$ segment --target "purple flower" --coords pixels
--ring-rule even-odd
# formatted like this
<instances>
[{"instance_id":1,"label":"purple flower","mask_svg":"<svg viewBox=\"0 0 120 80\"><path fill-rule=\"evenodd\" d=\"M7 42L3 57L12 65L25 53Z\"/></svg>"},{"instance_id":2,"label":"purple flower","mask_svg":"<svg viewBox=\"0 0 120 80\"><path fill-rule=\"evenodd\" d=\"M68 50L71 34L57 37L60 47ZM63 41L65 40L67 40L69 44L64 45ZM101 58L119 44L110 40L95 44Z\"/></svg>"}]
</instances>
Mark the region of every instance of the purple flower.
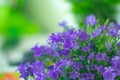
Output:
<instances>
[{"instance_id":1,"label":"purple flower","mask_svg":"<svg viewBox=\"0 0 120 80\"><path fill-rule=\"evenodd\" d=\"M66 39L63 46L65 48L63 49L68 49L68 50L72 48L73 44L73 41L69 40L71 39Z\"/></svg>"},{"instance_id":2,"label":"purple flower","mask_svg":"<svg viewBox=\"0 0 120 80\"><path fill-rule=\"evenodd\" d=\"M104 80L115 80L115 78L117 75L112 68L109 67L108 69L106 66L104 73L103 74Z\"/></svg>"},{"instance_id":3,"label":"purple flower","mask_svg":"<svg viewBox=\"0 0 120 80\"><path fill-rule=\"evenodd\" d=\"M21 64L18 69L18 70L20 73L20 78L22 78L27 79L29 75L30 77L32 73L30 69L30 64L28 63L24 63L26 64Z\"/></svg>"},{"instance_id":4,"label":"purple flower","mask_svg":"<svg viewBox=\"0 0 120 80\"><path fill-rule=\"evenodd\" d=\"M67 27L67 21L62 21L62 22L58 24L63 27Z\"/></svg>"},{"instance_id":5,"label":"purple flower","mask_svg":"<svg viewBox=\"0 0 120 80\"><path fill-rule=\"evenodd\" d=\"M82 50L83 52L87 52L91 49L87 46L82 46Z\"/></svg>"},{"instance_id":6,"label":"purple flower","mask_svg":"<svg viewBox=\"0 0 120 80\"><path fill-rule=\"evenodd\" d=\"M91 14L87 16L85 20L85 24L88 26L92 26L96 24L97 22L96 17L92 14Z\"/></svg>"},{"instance_id":7,"label":"purple flower","mask_svg":"<svg viewBox=\"0 0 120 80\"><path fill-rule=\"evenodd\" d=\"M74 62L73 65L74 69L79 70L84 67L82 65L80 62Z\"/></svg>"},{"instance_id":8,"label":"purple flower","mask_svg":"<svg viewBox=\"0 0 120 80\"><path fill-rule=\"evenodd\" d=\"M85 74L81 73L80 72L79 79L80 80L85 80L85 76L86 78Z\"/></svg>"},{"instance_id":9,"label":"purple flower","mask_svg":"<svg viewBox=\"0 0 120 80\"><path fill-rule=\"evenodd\" d=\"M73 63L72 59L63 60L62 58L61 62L62 62L61 66L63 67L67 67L65 66L70 67L74 64Z\"/></svg>"},{"instance_id":10,"label":"purple flower","mask_svg":"<svg viewBox=\"0 0 120 80\"><path fill-rule=\"evenodd\" d=\"M74 42L73 47L74 52L75 50L79 49L79 46L77 42Z\"/></svg>"},{"instance_id":11,"label":"purple flower","mask_svg":"<svg viewBox=\"0 0 120 80\"><path fill-rule=\"evenodd\" d=\"M63 32L63 38L66 39L68 38L72 40L75 40L77 36L77 30L76 32L73 28L73 30L68 30L70 31Z\"/></svg>"},{"instance_id":12,"label":"purple flower","mask_svg":"<svg viewBox=\"0 0 120 80\"><path fill-rule=\"evenodd\" d=\"M45 80L45 78L41 77L36 77L35 80Z\"/></svg>"},{"instance_id":13,"label":"purple flower","mask_svg":"<svg viewBox=\"0 0 120 80\"><path fill-rule=\"evenodd\" d=\"M85 58L86 57L81 55L79 56L80 60L84 60Z\"/></svg>"},{"instance_id":14,"label":"purple flower","mask_svg":"<svg viewBox=\"0 0 120 80\"><path fill-rule=\"evenodd\" d=\"M89 60L93 59L95 57L94 53L95 52L91 53L88 57Z\"/></svg>"},{"instance_id":15,"label":"purple flower","mask_svg":"<svg viewBox=\"0 0 120 80\"><path fill-rule=\"evenodd\" d=\"M86 73L85 76L85 80L94 80L94 74L90 73Z\"/></svg>"},{"instance_id":16,"label":"purple flower","mask_svg":"<svg viewBox=\"0 0 120 80\"><path fill-rule=\"evenodd\" d=\"M44 67L44 63L39 61L35 61L37 62L33 62L31 66L31 68L34 74L35 77L36 75L36 79L45 79L45 74Z\"/></svg>"},{"instance_id":17,"label":"purple flower","mask_svg":"<svg viewBox=\"0 0 120 80\"><path fill-rule=\"evenodd\" d=\"M79 77L79 73L75 71L71 71L73 72L70 72L70 79L76 80L77 77Z\"/></svg>"},{"instance_id":18,"label":"purple flower","mask_svg":"<svg viewBox=\"0 0 120 80\"><path fill-rule=\"evenodd\" d=\"M106 59L106 54L104 53L100 53L100 52L96 55L96 59L99 61L104 60L106 61L107 57Z\"/></svg>"},{"instance_id":19,"label":"purple flower","mask_svg":"<svg viewBox=\"0 0 120 80\"><path fill-rule=\"evenodd\" d=\"M50 78L53 78L54 80L57 80L58 77L59 77L60 74L63 75L61 74L62 72L61 72L61 68L63 67L64 68L65 64L63 60L57 61L54 66L54 68L53 69L51 69L48 71L48 74ZM64 69L62 71L63 71ZM64 73L64 72L63 73Z\"/></svg>"},{"instance_id":20,"label":"purple flower","mask_svg":"<svg viewBox=\"0 0 120 80\"><path fill-rule=\"evenodd\" d=\"M79 48L78 43L75 41L77 36L77 33L73 31L69 31L65 33L64 32L63 39L64 37L63 48L69 50L70 49L74 49L75 50Z\"/></svg>"},{"instance_id":21,"label":"purple flower","mask_svg":"<svg viewBox=\"0 0 120 80\"><path fill-rule=\"evenodd\" d=\"M78 30L78 33L77 31L78 36L81 36L83 32L82 30Z\"/></svg>"},{"instance_id":22,"label":"purple flower","mask_svg":"<svg viewBox=\"0 0 120 80\"><path fill-rule=\"evenodd\" d=\"M96 70L98 65L94 64L92 66L91 64L90 70Z\"/></svg>"},{"instance_id":23,"label":"purple flower","mask_svg":"<svg viewBox=\"0 0 120 80\"><path fill-rule=\"evenodd\" d=\"M34 51L34 56L37 57L47 54L47 55L51 55L54 54L54 51L52 50L53 49L47 46L37 46L37 45L30 50Z\"/></svg>"},{"instance_id":24,"label":"purple flower","mask_svg":"<svg viewBox=\"0 0 120 80\"><path fill-rule=\"evenodd\" d=\"M119 30L120 28L120 24L116 23L114 23L113 26L117 29Z\"/></svg>"},{"instance_id":25,"label":"purple flower","mask_svg":"<svg viewBox=\"0 0 120 80\"><path fill-rule=\"evenodd\" d=\"M69 40L66 39L63 45L63 48L68 50L73 49L75 50L79 48L78 44L68 39Z\"/></svg>"},{"instance_id":26,"label":"purple flower","mask_svg":"<svg viewBox=\"0 0 120 80\"><path fill-rule=\"evenodd\" d=\"M54 33L49 37L49 41L50 39L49 43L51 46L52 47L54 48L52 49L64 49L62 48L69 50L70 49L74 49L75 50L79 48L79 47L76 41L75 41L77 37L77 32L73 30L68 30L68 31L61 33L54 34Z\"/></svg>"},{"instance_id":27,"label":"purple flower","mask_svg":"<svg viewBox=\"0 0 120 80\"><path fill-rule=\"evenodd\" d=\"M81 41L89 41L87 40L91 37L85 32L82 32L82 30L79 30L78 33L78 37L80 40Z\"/></svg>"},{"instance_id":28,"label":"purple flower","mask_svg":"<svg viewBox=\"0 0 120 80\"><path fill-rule=\"evenodd\" d=\"M116 71L119 76L120 76L120 56L114 56L116 57L112 58L112 68Z\"/></svg>"},{"instance_id":29,"label":"purple flower","mask_svg":"<svg viewBox=\"0 0 120 80\"><path fill-rule=\"evenodd\" d=\"M49 70L48 75L49 73L49 77L55 79L53 80L57 80L59 73L57 70Z\"/></svg>"},{"instance_id":30,"label":"purple flower","mask_svg":"<svg viewBox=\"0 0 120 80\"><path fill-rule=\"evenodd\" d=\"M37 58L37 56L41 56L42 55L42 51L41 53L40 50L38 46L36 44L31 50L35 51L34 52L34 54Z\"/></svg>"},{"instance_id":31,"label":"purple flower","mask_svg":"<svg viewBox=\"0 0 120 80\"><path fill-rule=\"evenodd\" d=\"M117 36L118 35L118 31L114 28L110 28L109 33L111 36Z\"/></svg>"},{"instance_id":32,"label":"purple flower","mask_svg":"<svg viewBox=\"0 0 120 80\"><path fill-rule=\"evenodd\" d=\"M105 71L105 67L103 66L99 66L97 69L98 72L102 75L104 72Z\"/></svg>"},{"instance_id":33,"label":"purple flower","mask_svg":"<svg viewBox=\"0 0 120 80\"><path fill-rule=\"evenodd\" d=\"M49 35L49 39L52 43L56 43L63 42L63 38L62 33L56 33L58 34L52 33L50 37Z\"/></svg>"},{"instance_id":34,"label":"purple flower","mask_svg":"<svg viewBox=\"0 0 120 80\"><path fill-rule=\"evenodd\" d=\"M95 38L99 36L102 32L102 30L103 32L102 27L98 27L95 31L90 34L91 37Z\"/></svg>"},{"instance_id":35,"label":"purple flower","mask_svg":"<svg viewBox=\"0 0 120 80\"><path fill-rule=\"evenodd\" d=\"M34 56L37 57L43 55L43 52L44 54L47 46L40 46L34 45L36 46L31 49L32 50L34 51Z\"/></svg>"},{"instance_id":36,"label":"purple flower","mask_svg":"<svg viewBox=\"0 0 120 80\"><path fill-rule=\"evenodd\" d=\"M62 51L62 54L66 56L67 55L70 53L70 50L66 50L66 49Z\"/></svg>"}]
</instances>

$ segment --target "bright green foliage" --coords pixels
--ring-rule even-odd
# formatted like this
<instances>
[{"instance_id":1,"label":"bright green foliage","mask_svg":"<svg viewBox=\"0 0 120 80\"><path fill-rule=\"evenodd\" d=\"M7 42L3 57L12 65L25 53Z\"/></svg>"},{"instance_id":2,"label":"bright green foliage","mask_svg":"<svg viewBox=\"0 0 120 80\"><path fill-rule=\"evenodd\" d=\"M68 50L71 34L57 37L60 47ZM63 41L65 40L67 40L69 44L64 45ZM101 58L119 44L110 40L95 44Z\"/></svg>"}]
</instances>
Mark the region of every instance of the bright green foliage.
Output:
<instances>
[{"instance_id":1,"label":"bright green foliage","mask_svg":"<svg viewBox=\"0 0 120 80\"><path fill-rule=\"evenodd\" d=\"M34 34L41 32L42 29L32 20L31 19L26 13L24 7L25 9L25 3L24 5L25 1L23 0L19 0L15 1L15 3L11 5L9 3L5 5L1 6L0 7L0 35L2 35L5 39L3 43L2 50L4 49L4 51L5 51L12 48L16 47L19 42L21 37L25 35L29 35Z\"/></svg>"}]
</instances>

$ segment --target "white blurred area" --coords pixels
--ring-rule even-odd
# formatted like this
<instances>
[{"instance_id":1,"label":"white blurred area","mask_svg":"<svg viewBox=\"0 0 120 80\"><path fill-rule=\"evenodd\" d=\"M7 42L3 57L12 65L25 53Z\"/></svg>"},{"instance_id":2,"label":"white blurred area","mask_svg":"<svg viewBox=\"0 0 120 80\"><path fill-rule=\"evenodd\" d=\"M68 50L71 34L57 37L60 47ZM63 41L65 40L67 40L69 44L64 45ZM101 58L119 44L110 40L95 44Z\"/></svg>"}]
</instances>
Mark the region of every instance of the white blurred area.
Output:
<instances>
[{"instance_id":1,"label":"white blurred area","mask_svg":"<svg viewBox=\"0 0 120 80\"><path fill-rule=\"evenodd\" d=\"M0 39L0 60L1 58L0 63L0 72L15 72L15 71L17 68L17 66L13 67L10 67L8 62L11 61L11 62L20 61L22 59L23 55L23 54L25 51L29 51L31 47L32 47L36 44L42 45L40 44L46 44L46 41L49 35L53 32L58 32L64 30L58 26L58 23L64 21L62 20L66 20L70 26L75 25L72 27L76 27L77 26L73 17L71 13L70 12L70 5L67 3L63 1L65 0L26 0L28 1L27 3L27 7L26 7L28 11L27 11L36 22L37 24L41 26L42 25L49 31L44 33L47 33L45 34L40 34L32 35L28 36L28 35L22 37L18 47L17 47L13 49L7 53L9 55L4 54L4 52L2 52L1 47L1 46L3 42L4 38L1 34ZM13 4L14 1L17 1L15 0L0 0L0 6L5 6L9 4L10 1L10 5Z\"/></svg>"},{"instance_id":2,"label":"white blurred area","mask_svg":"<svg viewBox=\"0 0 120 80\"><path fill-rule=\"evenodd\" d=\"M0 0L0 6L3 6L7 4L7 0Z\"/></svg>"},{"instance_id":3,"label":"white blurred area","mask_svg":"<svg viewBox=\"0 0 120 80\"><path fill-rule=\"evenodd\" d=\"M63 30L58 27L58 23L64 20L65 20L69 23L68 24L72 26L72 25L76 26L74 19L71 13L70 12L70 3L69 5L66 1L65 3L65 0L28 0L30 1L26 4L28 4L28 8L29 8L28 12L32 14L31 16L33 16L36 21L37 23L38 21L38 25L40 22L40 26L42 23L42 25L48 29L49 29L49 31L53 32L57 32ZM31 6L32 4L32 8Z\"/></svg>"}]
</instances>

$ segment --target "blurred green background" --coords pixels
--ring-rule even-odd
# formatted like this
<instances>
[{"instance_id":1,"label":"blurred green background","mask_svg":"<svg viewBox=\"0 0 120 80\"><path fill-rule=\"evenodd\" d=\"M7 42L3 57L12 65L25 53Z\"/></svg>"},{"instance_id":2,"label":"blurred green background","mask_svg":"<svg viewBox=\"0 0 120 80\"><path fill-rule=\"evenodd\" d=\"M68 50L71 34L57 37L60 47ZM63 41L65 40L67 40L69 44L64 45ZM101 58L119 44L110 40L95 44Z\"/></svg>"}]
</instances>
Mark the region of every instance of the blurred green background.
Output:
<instances>
[{"instance_id":1,"label":"blurred green background","mask_svg":"<svg viewBox=\"0 0 120 80\"><path fill-rule=\"evenodd\" d=\"M120 1L120 0L65 0L68 1L71 5L71 9L74 15L76 20L79 25L82 25L83 21L87 15L92 14L94 14L99 20L99 22L103 23L105 20L109 18L110 21L114 21L115 23L116 19L116 16L119 11L118 12L117 6L119 5Z\"/></svg>"},{"instance_id":2,"label":"blurred green background","mask_svg":"<svg viewBox=\"0 0 120 80\"><path fill-rule=\"evenodd\" d=\"M58 26L58 23L64 20L66 20L70 26L74 25L73 27L77 28L81 28L81 27L86 16L90 14L95 14L95 15L99 21L99 22L103 23L105 20L109 18L112 21L120 22L120 14L119 16L120 10L120 0L0 0L0 60L1 58L0 65L0 73L11 72L15 72L15 69L16 71L18 65L22 62L31 61L29 60L34 60L33 56L31 52L29 52L30 48L36 44L46 44L47 37L53 32L55 32L55 33L63 30L62 28Z\"/></svg>"}]
</instances>

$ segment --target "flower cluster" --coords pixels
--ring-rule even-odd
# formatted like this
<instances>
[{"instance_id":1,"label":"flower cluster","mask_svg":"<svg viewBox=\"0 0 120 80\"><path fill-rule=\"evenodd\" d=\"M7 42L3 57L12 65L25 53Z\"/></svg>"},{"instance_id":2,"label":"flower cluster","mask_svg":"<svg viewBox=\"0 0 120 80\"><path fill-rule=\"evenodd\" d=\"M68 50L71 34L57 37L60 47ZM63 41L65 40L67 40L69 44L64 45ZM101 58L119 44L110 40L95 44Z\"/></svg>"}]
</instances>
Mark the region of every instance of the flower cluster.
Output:
<instances>
[{"instance_id":1,"label":"flower cluster","mask_svg":"<svg viewBox=\"0 0 120 80\"><path fill-rule=\"evenodd\" d=\"M61 26L66 29L65 30L64 32L54 33L51 34L48 39L48 45L45 46L45 45L40 46L36 45L31 49L34 53L34 58L35 56L36 60L35 62L31 62L25 63L20 65L18 69L20 73L20 77L25 79L26 80L30 80L28 79L32 77L35 80L120 80L120 44L119 40L120 34L120 25L116 23L108 23L104 25L99 25L94 15L89 15L85 20L85 24L83 25L85 29L83 30L76 30L73 28L69 28L69 27L65 21L59 24Z\"/></svg>"}]
</instances>

